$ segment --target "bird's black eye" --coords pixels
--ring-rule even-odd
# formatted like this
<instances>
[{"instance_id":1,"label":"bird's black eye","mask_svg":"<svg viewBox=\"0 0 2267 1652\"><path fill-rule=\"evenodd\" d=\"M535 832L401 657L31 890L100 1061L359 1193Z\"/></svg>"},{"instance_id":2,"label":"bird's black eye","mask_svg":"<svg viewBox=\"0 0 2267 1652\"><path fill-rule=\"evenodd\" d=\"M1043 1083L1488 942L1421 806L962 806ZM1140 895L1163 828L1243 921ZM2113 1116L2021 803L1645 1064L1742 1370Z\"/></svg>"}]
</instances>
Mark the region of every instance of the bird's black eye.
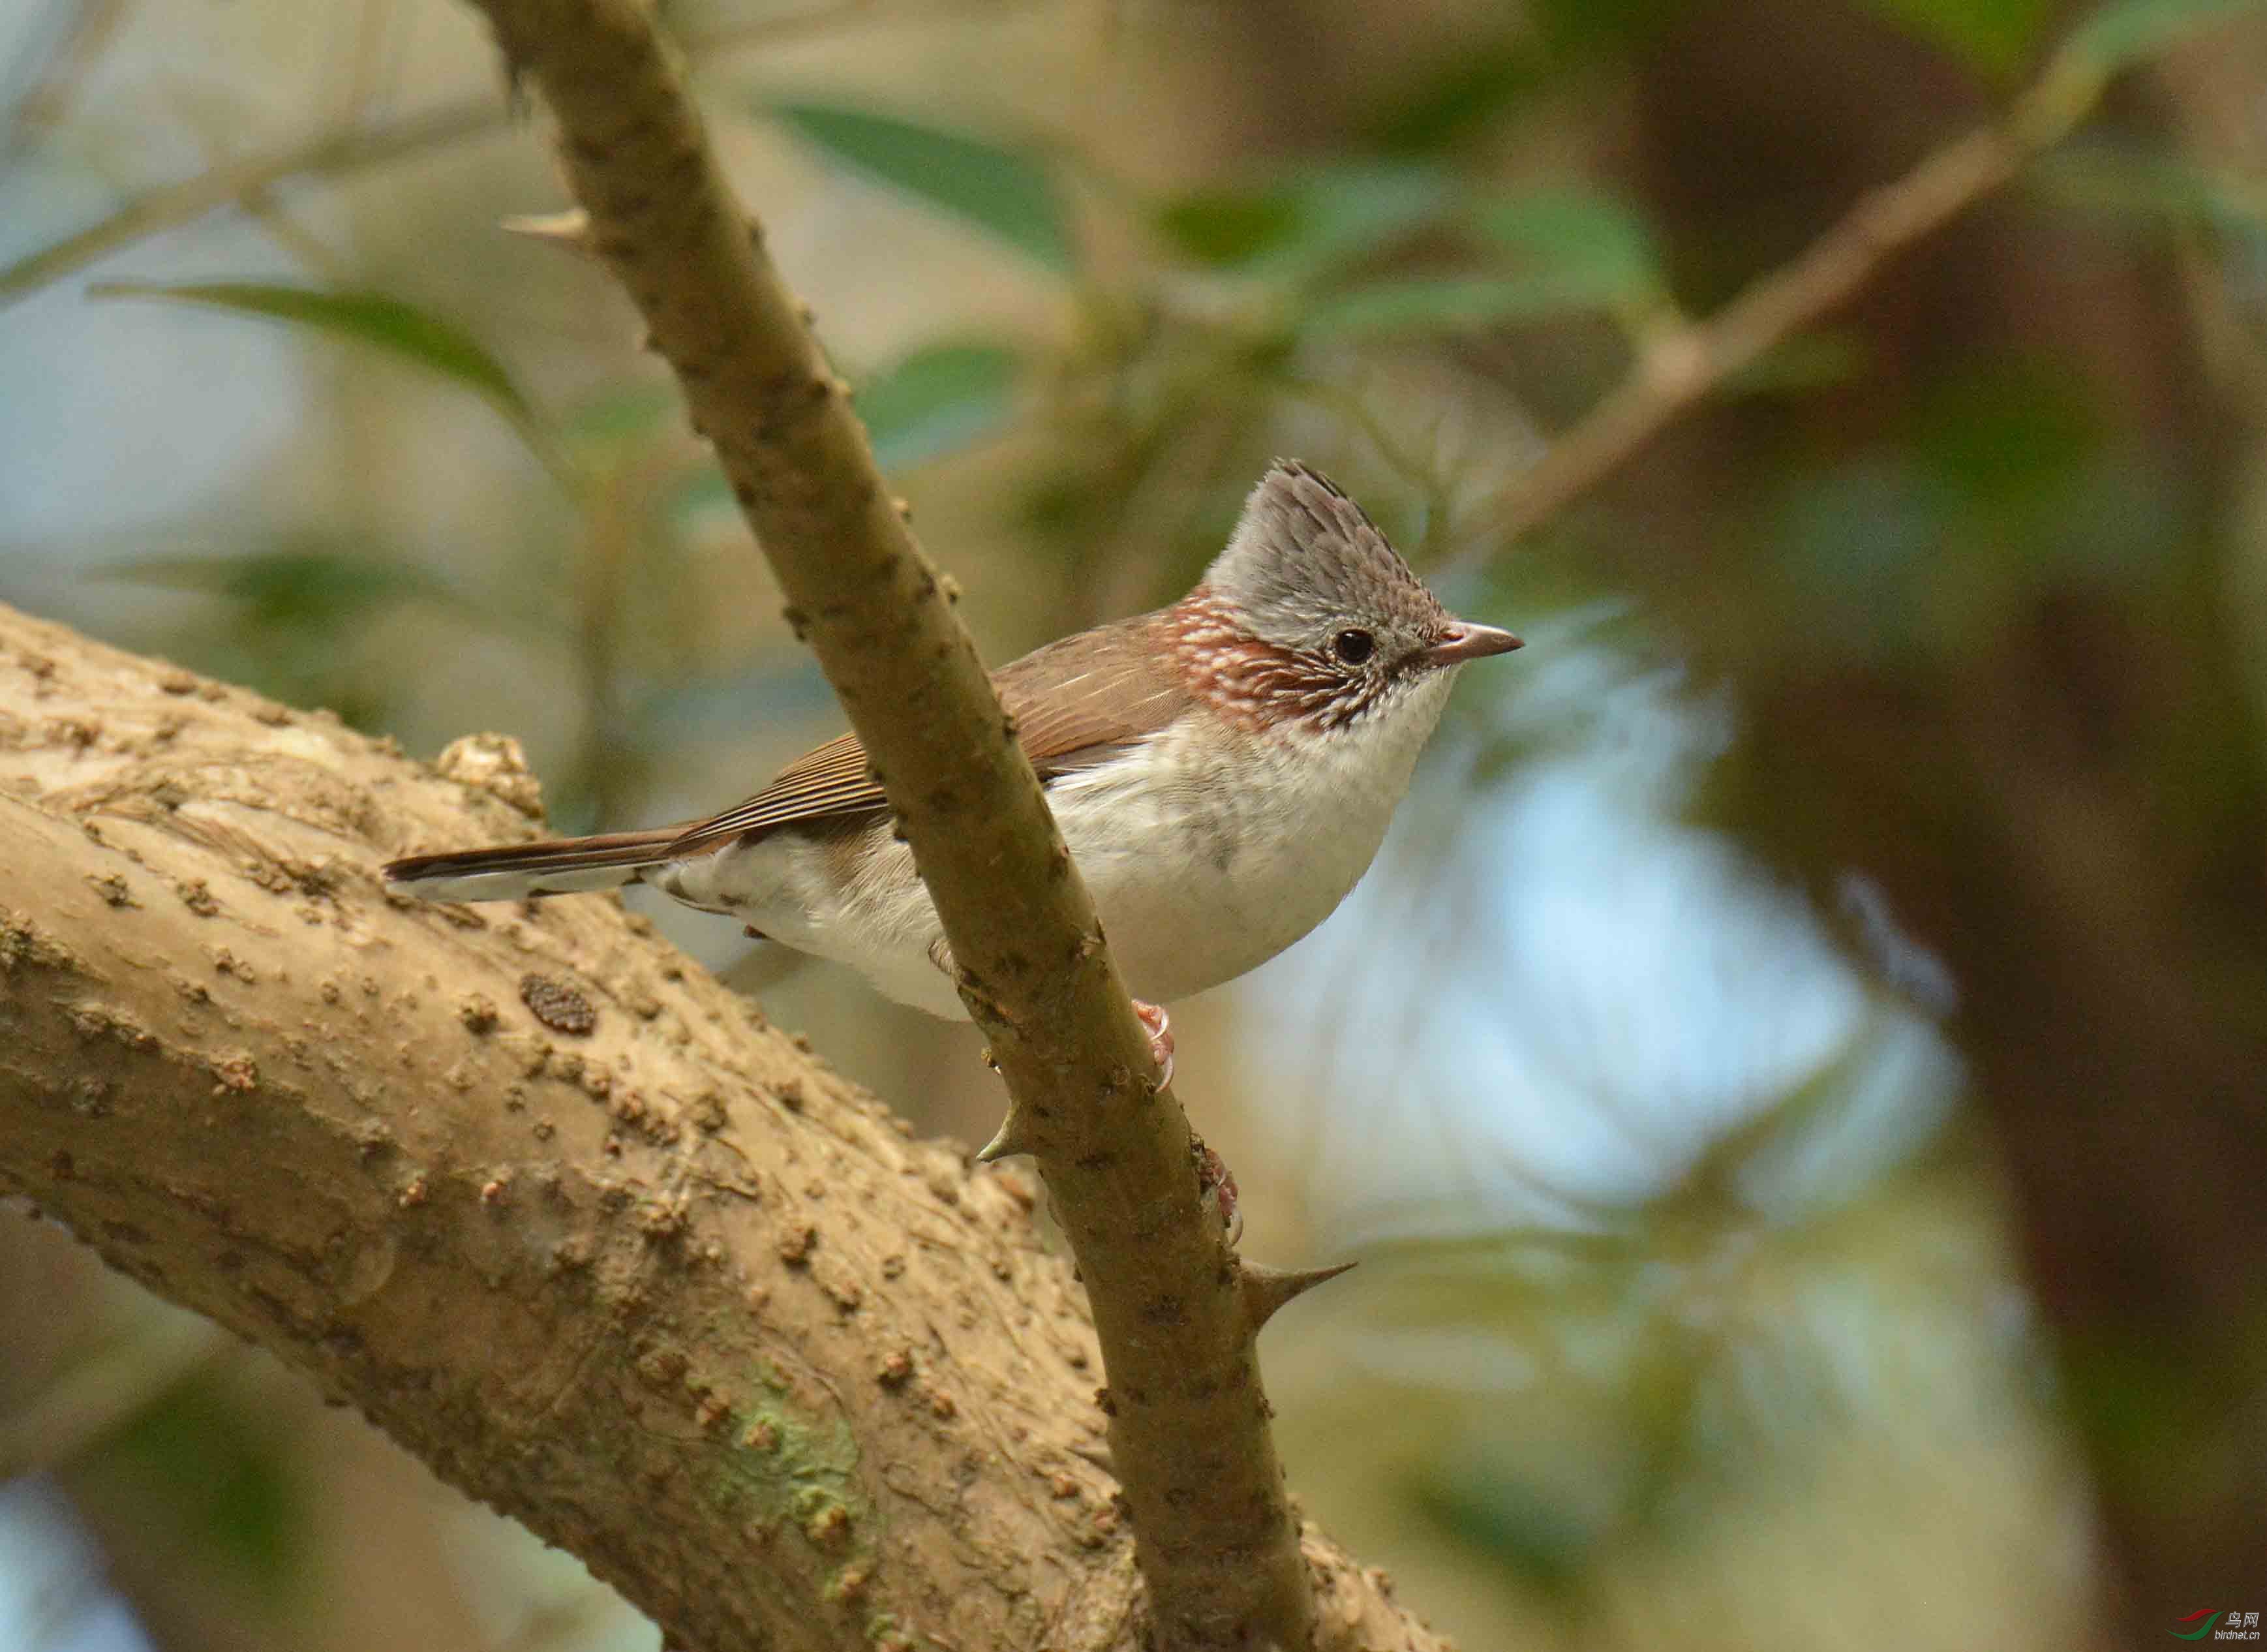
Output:
<instances>
[{"instance_id":1,"label":"bird's black eye","mask_svg":"<svg viewBox=\"0 0 2267 1652\"><path fill-rule=\"evenodd\" d=\"M1368 661L1376 650L1376 640L1369 631L1351 628L1336 635L1332 642L1333 651L1339 661L1350 666L1358 666Z\"/></svg>"}]
</instances>

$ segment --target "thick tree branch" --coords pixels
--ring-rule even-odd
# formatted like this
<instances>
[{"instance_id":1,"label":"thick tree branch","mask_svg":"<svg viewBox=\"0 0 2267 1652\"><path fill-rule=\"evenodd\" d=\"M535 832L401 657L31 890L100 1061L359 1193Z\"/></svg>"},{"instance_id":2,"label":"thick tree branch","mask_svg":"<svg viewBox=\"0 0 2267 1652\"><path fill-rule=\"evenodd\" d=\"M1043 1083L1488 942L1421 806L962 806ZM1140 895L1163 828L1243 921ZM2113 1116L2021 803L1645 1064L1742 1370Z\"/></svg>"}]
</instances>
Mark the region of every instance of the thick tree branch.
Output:
<instances>
[{"instance_id":1,"label":"thick tree branch","mask_svg":"<svg viewBox=\"0 0 2267 1652\"><path fill-rule=\"evenodd\" d=\"M531 79L559 119L565 172L590 225L589 239L635 299L789 597L790 621L812 649L865 745L942 917L965 1002L987 1032L1012 1100L1002 1141L1035 1154L1092 1299L1109 1383L1101 1401L1163 1643L1170 1646L1310 1645L1313 1600L1255 1366L1258 1321L1200 1183L1191 1133L1178 1105L1154 1084L1148 1048L1082 885L965 630L877 474L862 425L715 163L680 70L639 0L481 0L513 72Z\"/></svg>"},{"instance_id":2,"label":"thick tree branch","mask_svg":"<svg viewBox=\"0 0 2267 1652\"><path fill-rule=\"evenodd\" d=\"M528 833L530 783L503 742L466 741L436 775L338 726L0 610L0 1188L31 1196L128 1273L306 1369L457 1484L578 1554L692 1648L1009 1648L1132 1652L1139 1591L1108 1475L1098 1472L1093 1338L1082 1295L1033 1232L1033 1194L1014 1171L972 1172L958 1151L908 1142L880 1106L837 1079L608 899L480 911L388 901L373 868L409 844ZM1310 1534L1306 1559L1339 1646L1431 1648L1368 1577Z\"/></svg>"}]
</instances>

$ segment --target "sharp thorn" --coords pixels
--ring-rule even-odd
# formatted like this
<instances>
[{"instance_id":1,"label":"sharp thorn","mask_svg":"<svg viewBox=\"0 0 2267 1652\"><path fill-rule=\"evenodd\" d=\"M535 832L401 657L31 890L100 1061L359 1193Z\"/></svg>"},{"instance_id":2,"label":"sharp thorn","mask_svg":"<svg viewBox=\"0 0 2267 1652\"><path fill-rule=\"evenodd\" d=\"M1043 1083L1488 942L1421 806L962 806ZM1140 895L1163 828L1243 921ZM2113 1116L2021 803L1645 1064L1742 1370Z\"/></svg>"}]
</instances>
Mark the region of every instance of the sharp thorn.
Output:
<instances>
[{"instance_id":1,"label":"sharp thorn","mask_svg":"<svg viewBox=\"0 0 2267 1652\"><path fill-rule=\"evenodd\" d=\"M588 212L578 207L554 213L510 216L500 219L499 225L505 231L587 254L594 252Z\"/></svg>"},{"instance_id":2,"label":"sharp thorn","mask_svg":"<svg viewBox=\"0 0 2267 1652\"><path fill-rule=\"evenodd\" d=\"M1312 1289L1352 1269L1357 1264L1352 1260L1325 1267L1302 1270L1281 1270L1248 1262L1239 1264L1238 1276L1247 1318L1253 1331L1257 1331L1287 1303Z\"/></svg>"},{"instance_id":3,"label":"sharp thorn","mask_svg":"<svg viewBox=\"0 0 2267 1652\"><path fill-rule=\"evenodd\" d=\"M1008 1156L1032 1152L1035 1149L1024 1137L1019 1127L1021 1120L1017 1112L1011 1111L990 1142L975 1154L977 1161L988 1164Z\"/></svg>"}]
</instances>

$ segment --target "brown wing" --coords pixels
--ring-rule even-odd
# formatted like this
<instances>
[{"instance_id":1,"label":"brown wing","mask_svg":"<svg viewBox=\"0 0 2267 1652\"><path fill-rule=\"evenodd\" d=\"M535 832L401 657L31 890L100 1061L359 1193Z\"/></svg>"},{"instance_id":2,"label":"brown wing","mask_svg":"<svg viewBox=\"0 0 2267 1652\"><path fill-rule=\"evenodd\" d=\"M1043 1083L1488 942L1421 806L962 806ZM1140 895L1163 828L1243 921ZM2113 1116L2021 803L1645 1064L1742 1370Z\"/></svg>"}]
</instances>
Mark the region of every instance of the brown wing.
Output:
<instances>
[{"instance_id":1,"label":"brown wing","mask_svg":"<svg viewBox=\"0 0 2267 1652\"><path fill-rule=\"evenodd\" d=\"M1145 615L1067 637L1034 650L994 673L994 683L1016 727L1018 739L1044 780L1104 760L1169 723L1188 702L1178 676L1160 665L1149 632L1159 616ZM679 854L745 833L759 833L787 824L876 813L885 808L884 793L871 779L864 747L855 735L845 735L816 748L781 771L763 790L730 810L688 826L674 846Z\"/></svg>"}]
</instances>

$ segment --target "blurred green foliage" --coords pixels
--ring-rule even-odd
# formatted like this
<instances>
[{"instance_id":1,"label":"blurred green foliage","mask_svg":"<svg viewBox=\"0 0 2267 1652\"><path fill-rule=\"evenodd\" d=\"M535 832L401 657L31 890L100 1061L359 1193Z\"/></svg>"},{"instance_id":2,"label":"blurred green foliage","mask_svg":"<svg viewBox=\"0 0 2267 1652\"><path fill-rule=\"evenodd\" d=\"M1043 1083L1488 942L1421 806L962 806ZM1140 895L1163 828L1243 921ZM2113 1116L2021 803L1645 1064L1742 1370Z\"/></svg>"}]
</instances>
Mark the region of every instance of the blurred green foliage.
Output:
<instances>
[{"instance_id":1,"label":"blurred green foliage","mask_svg":"<svg viewBox=\"0 0 2267 1652\"><path fill-rule=\"evenodd\" d=\"M87 290L91 297L150 299L201 305L286 322L372 347L397 359L451 379L491 403L522 433L532 437L539 425L535 410L507 370L464 328L399 297L370 291L322 291L300 287L246 282L206 283L175 285L120 282L94 283Z\"/></svg>"},{"instance_id":2,"label":"blurred green foliage","mask_svg":"<svg viewBox=\"0 0 2267 1652\"><path fill-rule=\"evenodd\" d=\"M1951 52L1976 70L1994 76L2007 76L2028 62L2056 10L2051 0L1868 0L1882 14Z\"/></svg>"},{"instance_id":3,"label":"blurred green foliage","mask_svg":"<svg viewBox=\"0 0 2267 1652\"><path fill-rule=\"evenodd\" d=\"M136 1509L148 1526L194 1561L219 1567L280 1610L304 1586L305 1510L293 1487L287 1445L245 1408L240 1394L209 1375L191 1377L153 1399L106 1443L95 1468L104 1496Z\"/></svg>"},{"instance_id":4,"label":"blurred green foliage","mask_svg":"<svg viewBox=\"0 0 2267 1652\"><path fill-rule=\"evenodd\" d=\"M942 129L872 112L811 102L781 102L769 110L798 136L857 171L938 209L957 215L1054 274L1068 277L1076 270L1079 256L1057 186L1047 165L1022 154L969 134Z\"/></svg>"}]
</instances>

